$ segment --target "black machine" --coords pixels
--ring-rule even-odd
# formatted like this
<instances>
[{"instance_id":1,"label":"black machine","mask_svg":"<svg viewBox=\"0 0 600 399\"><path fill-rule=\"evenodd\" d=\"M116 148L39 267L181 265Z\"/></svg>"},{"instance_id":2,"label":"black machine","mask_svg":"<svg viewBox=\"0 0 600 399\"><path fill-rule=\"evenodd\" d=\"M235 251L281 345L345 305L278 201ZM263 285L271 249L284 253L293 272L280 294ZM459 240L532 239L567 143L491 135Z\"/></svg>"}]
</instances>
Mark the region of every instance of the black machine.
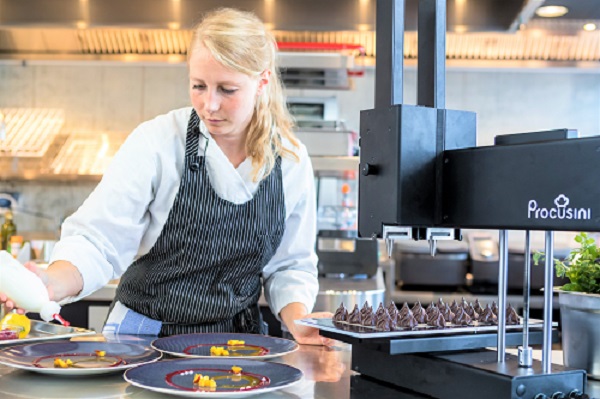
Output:
<instances>
[{"instance_id":1,"label":"black machine","mask_svg":"<svg viewBox=\"0 0 600 399\"><path fill-rule=\"evenodd\" d=\"M506 309L508 255L507 230L526 230L526 241L523 333L507 332L504 317L499 317L497 333L473 335L466 337L448 335L411 339L351 339L341 333L321 332L326 335L353 343L353 368L364 376L438 398L537 399L555 397L583 397L586 384L586 372L551 365L551 344L556 335L552 328L553 246L553 231L600 231L600 188L593 173L581 174L581 170L600 170L600 137L576 138L570 129L503 136L493 146L476 147L476 115L472 112L445 109L445 58L446 0L419 0L418 28L418 105L402 104L403 69L404 0L377 0L377 43L375 109L361 111L360 136L359 233L361 237L384 238L388 244L404 239L429 240L431 254L435 253L437 239L461 239L460 228L499 229L498 309ZM542 334L529 333L529 291L530 285L529 230L545 230L544 313ZM532 361L530 343L542 343L543 357L541 362ZM521 343L518 357L505 354L506 346ZM483 350L488 346L497 346L497 351Z\"/></svg>"}]
</instances>

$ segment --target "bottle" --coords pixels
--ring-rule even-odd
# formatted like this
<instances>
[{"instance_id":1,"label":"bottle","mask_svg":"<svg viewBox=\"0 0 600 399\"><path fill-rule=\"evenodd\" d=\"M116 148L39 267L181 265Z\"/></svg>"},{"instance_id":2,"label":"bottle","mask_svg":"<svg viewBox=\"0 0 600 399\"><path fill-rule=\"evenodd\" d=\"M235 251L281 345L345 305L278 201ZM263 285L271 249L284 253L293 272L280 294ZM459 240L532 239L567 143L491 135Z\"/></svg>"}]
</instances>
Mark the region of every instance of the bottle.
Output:
<instances>
[{"instance_id":1,"label":"bottle","mask_svg":"<svg viewBox=\"0 0 600 399\"><path fill-rule=\"evenodd\" d=\"M17 233L17 228L13 221L13 215L11 211L7 211L5 214L5 220L0 230L0 235L1 239L0 250L9 250L10 238Z\"/></svg>"},{"instance_id":2,"label":"bottle","mask_svg":"<svg viewBox=\"0 0 600 399\"><path fill-rule=\"evenodd\" d=\"M20 252L23 246L23 236L13 235L10 239L9 247L11 255L16 259Z\"/></svg>"},{"instance_id":3,"label":"bottle","mask_svg":"<svg viewBox=\"0 0 600 399\"><path fill-rule=\"evenodd\" d=\"M342 197L340 213L340 225L342 230L356 230L357 224L357 220L356 209L350 196L351 192L350 184L344 182L341 187Z\"/></svg>"},{"instance_id":4,"label":"bottle","mask_svg":"<svg viewBox=\"0 0 600 399\"><path fill-rule=\"evenodd\" d=\"M50 321L56 319L62 323L68 325L59 314L61 308L59 304L53 301L50 301L47 288L39 277L16 260L6 251L2 250L0 253L0 292L4 293L14 302L17 307L30 311L39 313L41 317L44 321Z\"/></svg>"}]
</instances>

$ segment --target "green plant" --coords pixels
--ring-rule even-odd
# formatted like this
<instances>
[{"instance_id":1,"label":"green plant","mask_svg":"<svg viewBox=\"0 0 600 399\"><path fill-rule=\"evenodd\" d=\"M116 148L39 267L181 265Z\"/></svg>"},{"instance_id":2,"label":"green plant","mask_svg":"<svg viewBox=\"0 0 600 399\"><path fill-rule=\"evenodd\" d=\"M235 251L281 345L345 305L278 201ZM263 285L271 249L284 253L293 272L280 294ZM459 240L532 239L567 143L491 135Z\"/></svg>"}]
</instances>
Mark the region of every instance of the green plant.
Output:
<instances>
[{"instance_id":1,"label":"green plant","mask_svg":"<svg viewBox=\"0 0 600 399\"><path fill-rule=\"evenodd\" d=\"M582 232L575 237L575 241L580 244L580 247L572 249L567 257L563 260L553 259L557 277L566 277L571 281L560 288L564 291L572 291L592 293L600 293L600 249L593 238L589 237L587 233ZM544 253L540 252L536 252L533 256L534 264L538 264L540 260L544 258Z\"/></svg>"}]
</instances>

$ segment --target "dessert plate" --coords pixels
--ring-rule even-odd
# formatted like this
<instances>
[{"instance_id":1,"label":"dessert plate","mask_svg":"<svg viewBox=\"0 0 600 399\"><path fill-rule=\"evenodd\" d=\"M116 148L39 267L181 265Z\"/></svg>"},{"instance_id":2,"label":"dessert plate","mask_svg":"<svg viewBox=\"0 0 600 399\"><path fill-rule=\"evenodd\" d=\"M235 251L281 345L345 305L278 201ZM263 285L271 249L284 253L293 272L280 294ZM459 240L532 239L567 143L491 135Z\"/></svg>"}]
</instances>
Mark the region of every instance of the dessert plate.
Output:
<instances>
[{"instance_id":1,"label":"dessert plate","mask_svg":"<svg viewBox=\"0 0 600 399\"><path fill-rule=\"evenodd\" d=\"M296 368L283 364L243 359L224 359L213 358L209 359L178 359L165 361L144 365L127 370L124 375L125 380L134 386L161 393L193 398L241 398L253 395L260 395L294 385L303 378L303 373ZM208 376L216 381L217 387L212 390L198 387L193 381L196 374ZM242 371L237 376L230 370L234 366L241 367Z\"/></svg>"},{"instance_id":2,"label":"dessert plate","mask_svg":"<svg viewBox=\"0 0 600 399\"><path fill-rule=\"evenodd\" d=\"M299 346L296 342L286 339L254 334L230 333L197 333L191 334L175 335L154 340L151 345L153 348L168 354L179 357L208 358L218 358L222 357L240 359L255 359L259 360L272 358L281 356L298 350ZM228 355L221 355L217 356L211 355L211 347L222 348L228 351ZM240 341L244 341L244 344L233 345L229 345L228 342L233 340Z\"/></svg>"},{"instance_id":3,"label":"dessert plate","mask_svg":"<svg viewBox=\"0 0 600 399\"><path fill-rule=\"evenodd\" d=\"M91 375L113 373L139 365L159 360L162 356L160 352L146 346L133 344L98 342L85 342L55 341L55 342L31 344L10 347L0 351L0 363L12 367L38 373L66 376ZM73 364L66 368L56 367L54 363L56 359L66 362L70 360Z\"/></svg>"}]
</instances>

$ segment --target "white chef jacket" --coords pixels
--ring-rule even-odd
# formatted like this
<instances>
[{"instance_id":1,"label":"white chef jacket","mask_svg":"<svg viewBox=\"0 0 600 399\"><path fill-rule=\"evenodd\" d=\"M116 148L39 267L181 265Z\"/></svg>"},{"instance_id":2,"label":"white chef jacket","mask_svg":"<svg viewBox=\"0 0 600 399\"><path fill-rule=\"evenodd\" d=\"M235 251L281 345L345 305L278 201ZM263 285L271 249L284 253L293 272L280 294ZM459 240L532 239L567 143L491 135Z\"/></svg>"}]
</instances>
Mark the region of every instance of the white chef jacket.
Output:
<instances>
[{"instance_id":1,"label":"white chef jacket","mask_svg":"<svg viewBox=\"0 0 600 399\"><path fill-rule=\"evenodd\" d=\"M68 302L79 300L104 286L109 280L120 277L132 262L150 251L162 230L178 192L184 166L187 127L192 107L175 110L139 125L128 137L115 156L99 184L77 211L65 220L62 226L61 240L56 244L50 261L67 260L78 268L83 278L83 289L77 296L63 301ZM285 228L281 243L274 256L263 269L265 297L274 315L278 315L282 308L293 302L304 303L310 312L314 305L318 289L315 247L316 231L316 202L312 167L305 146L301 144L297 152L300 162L282 156L281 167L286 211ZM199 155L204 156L211 185L221 198L237 204L248 202L257 190L260 182L252 182L252 164L249 156L236 170L208 132L204 124L200 121L200 130L209 140L200 139ZM293 148L289 142L283 142L289 149Z\"/></svg>"}]
</instances>

